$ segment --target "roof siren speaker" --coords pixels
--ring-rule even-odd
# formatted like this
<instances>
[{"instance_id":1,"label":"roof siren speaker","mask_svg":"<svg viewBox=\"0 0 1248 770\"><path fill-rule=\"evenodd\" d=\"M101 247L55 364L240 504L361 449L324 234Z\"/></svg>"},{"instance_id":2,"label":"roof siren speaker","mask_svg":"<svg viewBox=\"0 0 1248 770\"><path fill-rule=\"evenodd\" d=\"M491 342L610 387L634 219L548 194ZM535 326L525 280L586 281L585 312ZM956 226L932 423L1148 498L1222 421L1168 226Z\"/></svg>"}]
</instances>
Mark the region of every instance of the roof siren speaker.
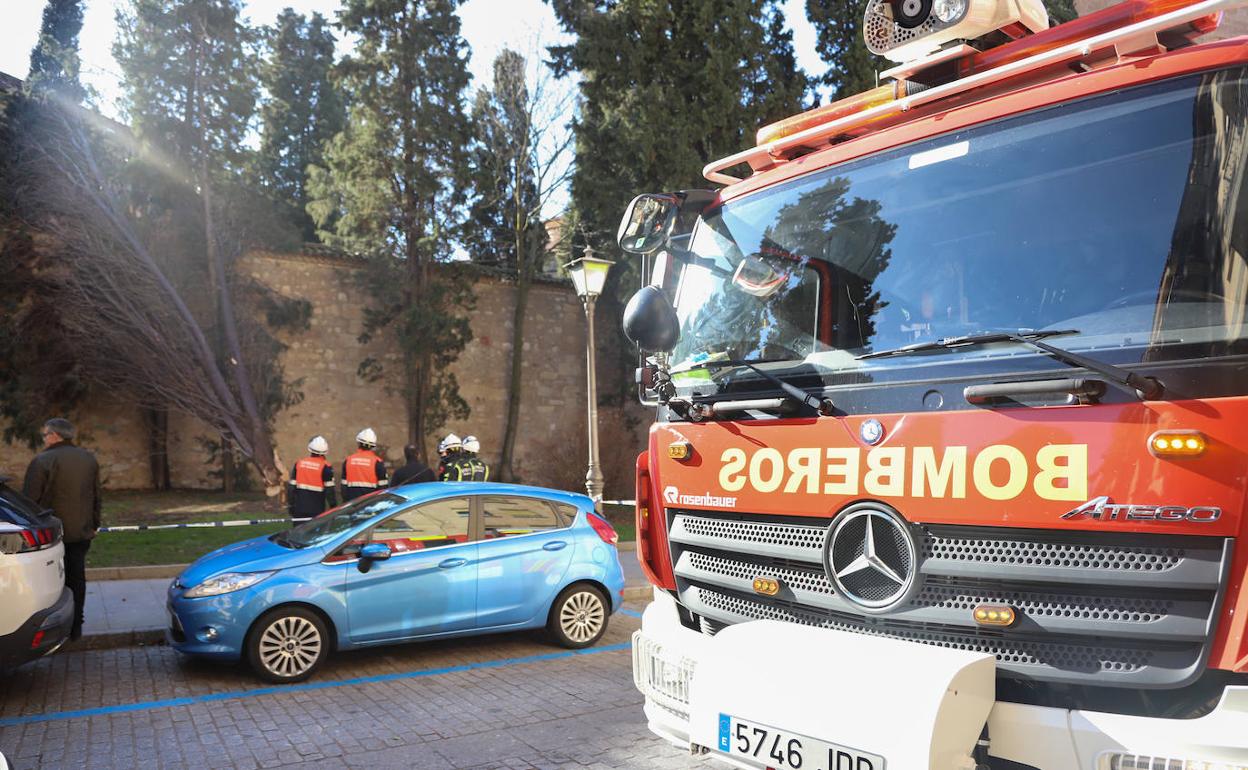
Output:
<instances>
[{"instance_id":1,"label":"roof siren speaker","mask_svg":"<svg viewBox=\"0 0 1248 770\"><path fill-rule=\"evenodd\" d=\"M905 63L933 53L946 43L954 41L974 40L990 33L1009 29L1018 25L1029 34L1048 28L1048 16L1042 0L868 0L863 26L865 41L869 50L898 63Z\"/></svg>"}]
</instances>

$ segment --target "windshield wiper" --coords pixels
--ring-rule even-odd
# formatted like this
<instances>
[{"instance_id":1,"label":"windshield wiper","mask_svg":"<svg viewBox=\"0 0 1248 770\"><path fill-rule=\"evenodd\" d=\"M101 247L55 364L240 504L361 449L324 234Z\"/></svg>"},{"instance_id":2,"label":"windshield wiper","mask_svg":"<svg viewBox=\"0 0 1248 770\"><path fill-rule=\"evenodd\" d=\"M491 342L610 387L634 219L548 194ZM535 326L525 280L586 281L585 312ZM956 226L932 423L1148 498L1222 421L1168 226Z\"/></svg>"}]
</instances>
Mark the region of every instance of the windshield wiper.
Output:
<instances>
[{"instance_id":1,"label":"windshield wiper","mask_svg":"<svg viewBox=\"0 0 1248 770\"><path fill-rule=\"evenodd\" d=\"M285 537L286 532L280 532L274 534L271 538L272 542L280 546L287 547L293 549L301 549L307 547L307 544L297 542Z\"/></svg>"},{"instance_id":2,"label":"windshield wiper","mask_svg":"<svg viewBox=\"0 0 1248 770\"><path fill-rule=\"evenodd\" d=\"M783 390L789 397L814 410L820 415L829 416L833 414L835 410L834 404L830 399L817 397L793 385L770 373L758 368L754 363L772 363L772 361L761 361L730 360L700 361L680 371L703 369L737 367L747 368L764 379Z\"/></svg>"},{"instance_id":3,"label":"windshield wiper","mask_svg":"<svg viewBox=\"0 0 1248 770\"><path fill-rule=\"evenodd\" d=\"M991 332L953 337L860 355L857 359L862 360L898 356L938 349L953 349L965 346L1003 342L1009 342L1031 346L1047 353L1057 360L1070 366L1093 371L1141 400L1151 400L1159 397L1164 390L1162 383L1155 378L1137 374L1105 362L1099 361L1054 346L1040 340L1052 336L1078 334L1079 330L1060 330L1001 332Z\"/></svg>"}]
</instances>

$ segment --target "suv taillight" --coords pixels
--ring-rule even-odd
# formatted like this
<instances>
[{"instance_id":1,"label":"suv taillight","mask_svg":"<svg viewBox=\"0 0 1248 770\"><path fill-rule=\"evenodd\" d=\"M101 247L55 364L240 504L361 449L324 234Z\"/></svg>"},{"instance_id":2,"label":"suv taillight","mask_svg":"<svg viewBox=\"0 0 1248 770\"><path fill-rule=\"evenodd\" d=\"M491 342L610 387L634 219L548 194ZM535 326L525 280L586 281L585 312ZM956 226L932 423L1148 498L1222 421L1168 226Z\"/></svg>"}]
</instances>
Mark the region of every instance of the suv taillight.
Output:
<instances>
[{"instance_id":1,"label":"suv taillight","mask_svg":"<svg viewBox=\"0 0 1248 770\"><path fill-rule=\"evenodd\" d=\"M601 539L606 543L612 545L616 545L619 540L618 534L611 524L601 517L590 512L587 516L588 522Z\"/></svg>"},{"instance_id":2,"label":"suv taillight","mask_svg":"<svg viewBox=\"0 0 1248 770\"><path fill-rule=\"evenodd\" d=\"M10 554L43 550L56 544L60 539L61 534L58 526L33 528L0 533L0 553L6 553Z\"/></svg>"}]
</instances>

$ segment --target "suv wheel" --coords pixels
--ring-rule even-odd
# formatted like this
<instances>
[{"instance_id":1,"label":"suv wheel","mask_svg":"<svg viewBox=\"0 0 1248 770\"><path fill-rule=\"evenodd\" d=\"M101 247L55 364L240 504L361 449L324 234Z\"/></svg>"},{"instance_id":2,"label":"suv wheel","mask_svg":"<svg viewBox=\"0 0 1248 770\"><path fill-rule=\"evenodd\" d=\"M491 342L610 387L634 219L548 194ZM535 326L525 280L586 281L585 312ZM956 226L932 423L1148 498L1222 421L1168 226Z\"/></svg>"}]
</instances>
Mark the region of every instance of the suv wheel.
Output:
<instances>
[{"instance_id":1,"label":"suv wheel","mask_svg":"<svg viewBox=\"0 0 1248 770\"><path fill-rule=\"evenodd\" d=\"M320 667L328 652L328 639L325 624L316 613L302 607L286 607L273 610L260 618L249 635L247 646L248 661L255 672L268 681L278 683L292 683L306 680Z\"/></svg>"},{"instance_id":2,"label":"suv wheel","mask_svg":"<svg viewBox=\"0 0 1248 770\"><path fill-rule=\"evenodd\" d=\"M574 649L584 648L595 644L606 632L608 621L607 599L597 588L586 584L579 584L568 587L555 599L548 622L548 630L560 645Z\"/></svg>"}]
</instances>

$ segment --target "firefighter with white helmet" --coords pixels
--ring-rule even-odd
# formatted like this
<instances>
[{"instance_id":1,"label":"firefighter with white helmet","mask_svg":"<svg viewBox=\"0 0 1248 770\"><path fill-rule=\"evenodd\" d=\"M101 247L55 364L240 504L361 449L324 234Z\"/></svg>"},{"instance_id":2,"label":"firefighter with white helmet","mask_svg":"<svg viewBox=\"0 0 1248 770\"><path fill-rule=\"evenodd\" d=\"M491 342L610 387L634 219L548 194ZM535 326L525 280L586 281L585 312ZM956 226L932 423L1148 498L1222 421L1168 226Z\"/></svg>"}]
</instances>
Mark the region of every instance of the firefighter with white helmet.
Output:
<instances>
[{"instance_id":1,"label":"firefighter with white helmet","mask_svg":"<svg viewBox=\"0 0 1248 770\"><path fill-rule=\"evenodd\" d=\"M318 435L309 440L308 447L309 456L301 459L293 466L289 480L288 509L290 516L296 524L306 521L335 506L334 476L331 464L327 461L328 443L323 436Z\"/></svg>"},{"instance_id":2,"label":"firefighter with white helmet","mask_svg":"<svg viewBox=\"0 0 1248 770\"><path fill-rule=\"evenodd\" d=\"M387 486L387 474L384 462L375 452L377 441L375 432L370 428L365 428L356 435L357 451L348 456L343 463L342 489L344 503Z\"/></svg>"},{"instance_id":3,"label":"firefighter with white helmet","mask_svg":"<svg viewBox=\"0 0 1248 770\"><path fill-rule=\"evenodd\" d=\"M459 460L463 450L461 438L453 433L449 433L438 443L438 451L440 462L437 472L437 476L439 481L455 480L454 465Z\"/></svg>"},{"instance_id":4,"label":"firefighter with white helmet","mask_svg":"<svg viewBox=\"0 0 1248 770\"><path fill-rule=\"evenodd\" d=\"M463 450L462 454L463 458L457 466L459 472L457 480L468 481L489 481L490 467L479 458L480 446L479 440L474 436L470 435L464 438L462 445Z\"/></svg>"}]
</instances>

